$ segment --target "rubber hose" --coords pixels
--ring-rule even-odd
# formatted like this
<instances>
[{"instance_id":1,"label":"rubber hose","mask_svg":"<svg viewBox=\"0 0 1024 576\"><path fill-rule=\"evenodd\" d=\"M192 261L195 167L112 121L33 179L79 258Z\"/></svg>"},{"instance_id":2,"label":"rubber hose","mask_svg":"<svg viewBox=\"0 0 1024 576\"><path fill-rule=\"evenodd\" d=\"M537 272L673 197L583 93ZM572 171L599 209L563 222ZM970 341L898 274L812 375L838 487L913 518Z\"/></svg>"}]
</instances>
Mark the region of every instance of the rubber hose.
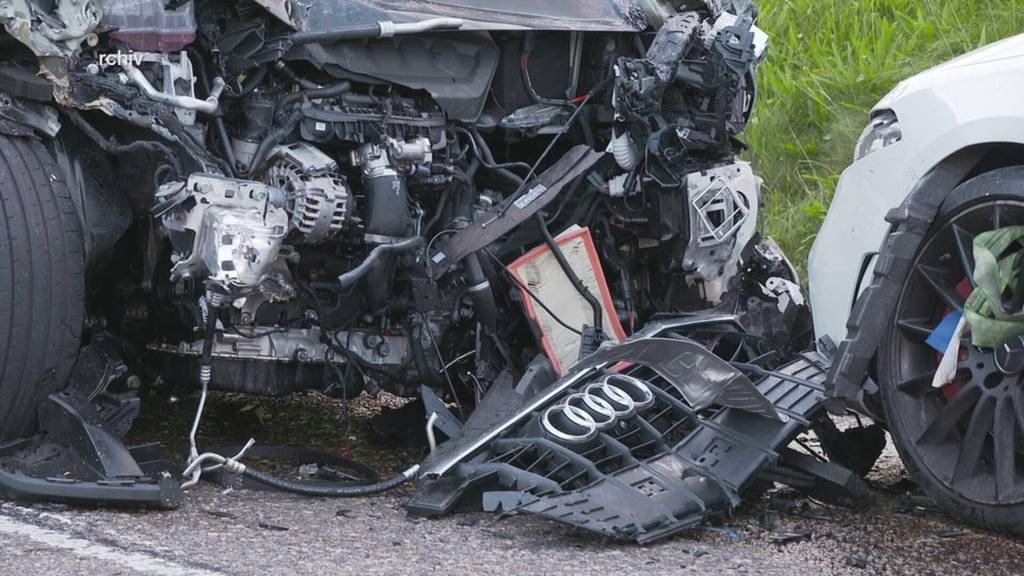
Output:
<instances>
[{"instance_id":1,"label":"rubber hose","mask_svg":"<svg viewBox=\"0 0 1024 576\"><path fill-rule=\"evenodd\" d=\"M311 99L316 99L333 97L341 95L351 91L352 85L347 80L336 84L320 88L310 89L306 89L291 93L282 99L281 107L286 108L304 97Z\"/></svg>"},{"instance_id":2,"label":"rubber hose","mask_svg":"<svg viewBox=\"0 0 1024 576\"><path fill-rule=\"evenodd\" d=\"M383 244L376 246L364 260L355 268L343 274L338 277L339 284L345 289L352 288L360 279L364 277L379 260L391 254L401 253L423 245L426 240L421 236L404 239L390 244Z\"/></svg>"},{"instance_id":3,"label":"rubber hose","mask_svg":"<svg viewBox=\"0 0 1024 576\"><path fill-rule=\"evenodd\" d=\"M594 316L594 328L599 335L603 332L603 311L599 301L582 282L574 271L551 234L542 215L539 211L535 217L547 245L573 286L591 306Z\"/></svg>"},{"instance_id":4,"label":"rubber hose","mask_svg":"<svg viewBox=\"0 0 1024 576\"><path fill-rule=\"evenodd\" d=\"M366 234L391 238L405 238L413 226L409 210L409 200L407 183L405 177L389 169L385 169L377 175L364 177L363 182L367 200L364 218ZM373 313L380 313L391 304L391 294L398 260L394 252L411 248L408 239L390 244L384 244L373 249L368 259L369 265L365 271L364 294L367 308Z\"/></svg>"},{"instance_id":5,"label":"rubber hose","mask_svg":"<svg viewBox=\"0 0 1024 576\"><path fill-rule=\"evenodd\" d=\"M294 33L290 36L293 45L300 45L314 43L332 43L351 40L381 38L382 30L380 23L369 24L333 30L319 31L311 31Z\"/></svg>"},{"instance_id":6,"label":"rubber hose","mask_svg":"<svg viewBox=\"0 0 1024 576\"><path fill-rule=\"evenodd\" d=\"M475 128L471 131L463 128L457 128L457 131L464 132L470 139L470 143L477 157L484 166L495 173L503 177L512 184L518 187L522 185L523 179L506 168L510 167L517 167L529 169L530 165L520 162L500 164L495 163L493 155L488 145L479 132Z\"/></svg>"},{"instance_id":7,"label":"rubber hose","mask_svg":"<svg viewBox=\"0 0 1024 576\"><path fill-rule=\"evenodd\" d=\"M272 148L276 146L279 142L296 128L301 120L302 116L301 112L296 112L291 115L279 126L269 131L260 144L246 173L250 175L256 175L260 173Z\"/></svg>"},{"instance_id":8,"label":"rubber hose","mask_svg":"<svg viewBox=\"0 0 1024 576\"><path fill-rule=\"evenodd\" d=\"M305 89L317 89L321 87L320 85L316 83L298 76L283 62L279 60L274 65L274 69L286 76L293 82L298 84Z\"/></svg>"},{"instance_id":9,"label":"rubber hose","mask_svg":"<svg viewBox=\"0 0 1024 576\"><path fill-rule=\"evenodd\" d=\"M304 496L345 498L369 496L389 491L413 479L419 470L419 465L415 465L404 472L389 479L378 483L365 485L321 484L314 484L285 480L248 468L241 472L243 476L253 481L275 489Z\"/></svg>"},{"instance_id":10,"label":"rubber hose","mask_svg":"<svg viewBox=\"0 0 1024 576\"><path fill-rule=\"evenodd\" d=\"M474 306L478 322L493 334L497 332L498 312L493 290L482 268L478 253L472 253L463 260L463 265L468 292Z\"/></svg>"},{"instance_id":11,"label":"rubber hose","mask_svg":"<svg viewBox=\"0 0 1024 576\"><path fill-rule=\"evenodd\" d=\"M255 71L241 86L240 91L236 94L225 93L226 97L231 98L242 98L252 93L256 89L266 76L268 70L267 66L262 66Z\"/></svg>"},{"instance_id":12,"label":"rubber hose","mask_svg":"<svg viewBox=\"0 0 1024 576\"><path fill-rule=\"evenodd\" d=\"M301 111L296 111L284 119L282 124L268 132L258 147L248 171L248 175L256 175L262 172L267 158L273 148L296 128L303 117ZM351 90L351 83L346 81L324 88L302 91L291 94L282 100L281 108L286 109L292 103L305 96L313 98L322 98L339 95Z\"/></svg>"},{"instance_id":13,"label":"rubber hose","mask_svg":"<svg viewBox=\"0 0 1024 576\"><path fill-rule=\"evenodd\" d=\"M441 218L447 205L451 192L450 186L443 191L435 209L434 214L430 220L423 226L422 231L424 234L428 233Z\"/></svg>"},{"instance_id":14,"label":"rubber hose","mask_svg":"<svg viewBox=\"0 0 1024 576\"><path fill-rule=\"evenodd\" d=\"M235 176L237 169L237 161L232 142L230 141L222 113L219 113L214 116L214 125L216 129L218 138L221 142L223 147L226 159L231 169L229 176ZM210 93L210 86L206 76L205 67L203 68L198 76L198 78L206 95ZM265 71L266 68L260 68Z\"/></svg>"}]
</instances>

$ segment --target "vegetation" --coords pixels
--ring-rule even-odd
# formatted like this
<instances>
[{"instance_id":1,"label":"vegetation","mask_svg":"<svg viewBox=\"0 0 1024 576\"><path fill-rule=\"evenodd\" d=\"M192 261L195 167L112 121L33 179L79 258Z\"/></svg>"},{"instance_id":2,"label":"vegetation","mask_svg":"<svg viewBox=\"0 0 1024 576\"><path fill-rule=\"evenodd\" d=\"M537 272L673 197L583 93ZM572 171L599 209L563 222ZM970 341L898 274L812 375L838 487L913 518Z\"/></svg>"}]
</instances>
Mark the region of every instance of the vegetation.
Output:
<instances>
[{"instance_id":1,"label":"vegetation","mask_svg":"<svg viewBox=\"0 0 1024 576\"><path fill-rule=\"evenodd\" d=\"M755 116L746 135L758 171L764 179L764 230L776 239L798 267L803 266L815 235L823 219L841 171L852 161L853 148L866 122L868 110L900 80L970 50L1005 37L1024 32L1024 0L758 0L761 15L758 23L771 37L768 59L759 69L759 99Z\"/></svg>"}]
</instances>

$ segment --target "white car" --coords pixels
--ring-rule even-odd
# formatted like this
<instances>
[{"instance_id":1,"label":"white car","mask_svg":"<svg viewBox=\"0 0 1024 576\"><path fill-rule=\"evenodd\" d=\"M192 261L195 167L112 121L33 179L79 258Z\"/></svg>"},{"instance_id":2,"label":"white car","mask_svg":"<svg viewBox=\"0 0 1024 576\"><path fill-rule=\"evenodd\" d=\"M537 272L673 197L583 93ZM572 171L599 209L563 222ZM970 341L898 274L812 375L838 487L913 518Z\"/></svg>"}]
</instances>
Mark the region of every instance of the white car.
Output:
<instances>
[{"instance_id":1,"label":"white car","mask_svg":"<svg viewBox=\"0 0 1024 576\"><path fill-rule=\"evenodd\" d=\"M1024 222L1024 37L1018 36L987 46L903 81L874 107L856 150L854 162L843 174L826 219L811 252L808 269L811 302L816 335L842 343L833 360L832 411L852 408L885 421L908 469L930 495L951 512L989 528L1024 534L1024 455L1017 455L1024 444L1024 341L1015 340L995 349L972 346L967 338L959 349L954 380L940 387L932 381L943 352L937 343L948 343L965 300L974 287L972 239L980 233Z\"/></svg>"}]
</instances>

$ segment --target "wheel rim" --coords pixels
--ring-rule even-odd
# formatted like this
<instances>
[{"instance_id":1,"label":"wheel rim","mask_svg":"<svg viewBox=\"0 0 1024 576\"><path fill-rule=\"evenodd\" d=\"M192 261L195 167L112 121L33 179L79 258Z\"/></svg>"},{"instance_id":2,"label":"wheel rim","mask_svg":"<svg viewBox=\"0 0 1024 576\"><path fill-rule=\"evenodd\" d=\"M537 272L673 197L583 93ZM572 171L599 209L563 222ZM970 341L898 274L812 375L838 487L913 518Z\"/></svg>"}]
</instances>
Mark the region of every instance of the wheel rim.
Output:
<instances>
[{"instance_id":1,"label":"wheel rim","mask_svg":"<svg viewBox=\"0 0 1024 576\"><path fill-rule=\"evenodd\" d=\"M990 198L957 211L929 233L900 295L889 350L892 404L895 408L892 425L902 427L905 451L914 450L915 460L946 488L968 500L991 505L1007 505L1024 501L1024 455L1018 453L1018 439L1024 439L1024 340L1013 341L1001 350L971 346L968 332L963 335L955 380L942 388L932 388L932 379L942 355L924 342L950 310L960 309L973 287L972 239L981 232L1024 223L1024 201Z\"/></svg>"}]
</instances>

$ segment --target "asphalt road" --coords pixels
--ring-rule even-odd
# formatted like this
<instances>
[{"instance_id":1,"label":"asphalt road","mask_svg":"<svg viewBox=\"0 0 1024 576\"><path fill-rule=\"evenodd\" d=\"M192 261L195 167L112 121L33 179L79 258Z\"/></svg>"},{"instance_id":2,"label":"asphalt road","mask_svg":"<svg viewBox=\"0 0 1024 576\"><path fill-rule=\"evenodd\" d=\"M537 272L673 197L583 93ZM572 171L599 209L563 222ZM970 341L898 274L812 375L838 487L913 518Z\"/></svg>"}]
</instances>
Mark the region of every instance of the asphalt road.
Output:
<instances>
[{"instance_id":1,"label":"asphalt road","mask_svg":"<svg viewBox=\"0 0 1024 576\"><path fill-rule=\"evenodd\" d=\"M901 495L912 490L893 451L888 451L870 479L880 495L872 508L856 512L810 503L787 492L773 492L710 525L646 547L610 542L579 531L528 517L499 518L481 513L459 514L437 520L410 519L403 513L403 494L351 500L314 500L268 492L226 491L207 484L192 492L183 508L173 512L143 512L0 504L0 575L139 575L154 576L281 574L395 574L506 575L515 574L705 574L717 576L736 574L794 575L871 574L957 575L1024 574L1024 544L1016 540L968 528L933 511L922 498ZM370 450L368 443L355 452Z\"/></svg>"}]
</instances>

